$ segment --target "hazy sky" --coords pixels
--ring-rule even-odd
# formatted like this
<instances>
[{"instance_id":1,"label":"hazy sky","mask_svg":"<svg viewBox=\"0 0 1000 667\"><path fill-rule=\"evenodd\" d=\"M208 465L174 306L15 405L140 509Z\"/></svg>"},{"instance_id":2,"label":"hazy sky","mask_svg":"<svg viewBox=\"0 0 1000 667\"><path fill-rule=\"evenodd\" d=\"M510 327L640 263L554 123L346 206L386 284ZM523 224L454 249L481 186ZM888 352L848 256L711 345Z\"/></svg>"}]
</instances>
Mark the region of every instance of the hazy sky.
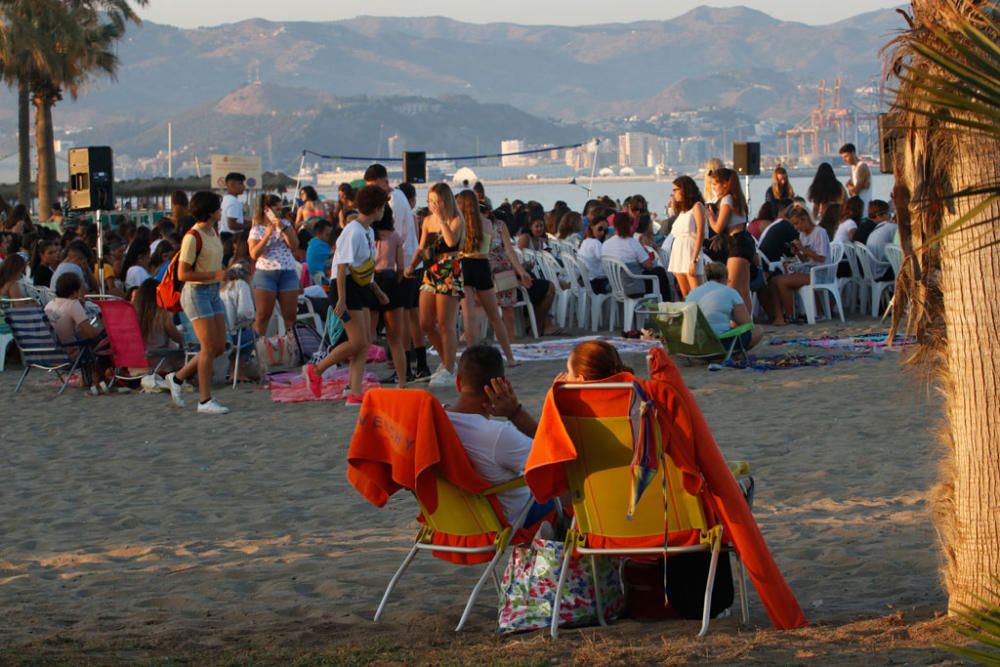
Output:
<instances>
[{"instance_id":1,"label":"hazy sky","mask_svg":"<svg viewBox=\"0 0 1000 667\"><path fill-rule=\"evenodd\" d=\"M334 20L354 17L360 14L387 16L426 16L439 15L463 21L480 23L502 21L526 24L551 24L574 25L642 20L660 20L674 17L700 5L729 6L740 4L765 12L779 19L814 24L825 24L875 9L902 5L899 0L756 0L721 2L698 0L617 0L613 2L581 2L577 0L507 0L503 2L484 2L480 0L383 0L374 3L321 0L238 0L150 0L148 7L139 12L143 18L155 22L188 27L215 25L256 17L278 20Z\"/></svg>"}]
</instances>

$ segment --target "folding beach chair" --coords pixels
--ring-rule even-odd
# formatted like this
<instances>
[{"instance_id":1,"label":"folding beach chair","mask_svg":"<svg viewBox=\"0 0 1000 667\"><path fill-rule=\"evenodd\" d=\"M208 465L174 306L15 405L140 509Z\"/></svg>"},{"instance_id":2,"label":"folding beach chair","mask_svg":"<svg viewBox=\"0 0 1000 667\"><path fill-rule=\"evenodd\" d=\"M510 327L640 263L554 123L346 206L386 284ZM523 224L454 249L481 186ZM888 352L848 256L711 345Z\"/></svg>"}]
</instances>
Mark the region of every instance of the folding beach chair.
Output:
<instances>
[{"instance_id":1,"label":"folding beach chair","mask_svg":"<svg viewBox=\"0 0 1000 667\"><path fill-rule=\"evenodd\" d=\"M407 489L417 498L421 527L410 550L389 582L374 616L375 623L380 620L392 592L418 553L426 552L453 563L467 565L488 563L471 592L455 631L461 631L486 580L492 578L498 594L502 595L496 568L524 521L531 506L530 501L511 525L506 519L496 494L525 485L523 477L490 487L476 472L443 409L434 396L422 390L374 389L366 392L358 424L348 453L349 481L371 502L380 507L394 490ZM420 458L427 445L440 451L440 461L417 471L412 457ZM405 440L405 447L400 447L400 437Z\"/></svg>"},{"instance_id":2,"label":"folding beach chair","mask_svg":"<svg viewBox=\"0 0 1000 667\"><path fill-rule=\"evenodd\" d=\"M720 335L715 332L696 303L660 303L657 311L653 311L655 322L663 337L664 345L671 354L688 359L698 359L705 360L720 359L727 362L736 352L746 358L747 352L742 343L742 334L753 330L753 324L749 322L734 328Z\"/></svg>"},{"instance_id":3,"label":"folding beach chair","mask_svg":"<svg viewBox=\"0 0 1000 667\"><path fill-rule=\"evenodd\" d=\"M664 436L655 420L651 420L649 443L656 448L651 453L655 468L646 478L646 486L636 502L633 492L633 423L630 411L636 386L633 382L580 383L553 386L554 400L568 435L576 449L576 457L563 463L574 508L574 520L567 537L565 554L555 595L551 636L557 637L560 604L571 557L575 554L590 557L592 572L597 573L595 556L665 556L669 568L671 554L706 552L711 555L705 591L700 636L704 636L709 628L712 597L719 555L724 545L723 526L716 518L704 494L692 495L686 491L681 471L668 454L663 456ZM741 561L737 556L738 587L742 622L748 622L745 579ZM598 618L605 625L599 586L595 586Z\"/></svg>"},{"instance_id":4,"label":"folding beach chair","mask_svg":"<svg viewBox=\"0 0 1000 667\"><path fill-rule=\"evenodd\" d=\"M117 381L129 381L138 380L148 373L156 374L168 357L184 355L183 350L166 348L146 350L136 312L130 302L114 297L94 299L100 309L106 333L109 339L114 373L112 380L112 385ZM130 372L131 368L151 370L137 374ZM151 365L152 360L156 362L155 366Z\"/></svg>"},{"instance_id":5,"label":"folding beach chair","mask_svg":"<svg viewBox=\"0 0 1000 667\"><path fill-rule=\"evenodd\" d=\"M0 299L0 306L13 336L15 344L20 352L24 371L17 382L15 393L19 392L29 372L35 368L51 373L55 373L62 383L57 395L63 393L74 373L78 370L88 354L85 348L81 347L78 355L73 359L66 353L65 346L60 343L42 308L33 298Z\"/></svg>"}]
</instances>

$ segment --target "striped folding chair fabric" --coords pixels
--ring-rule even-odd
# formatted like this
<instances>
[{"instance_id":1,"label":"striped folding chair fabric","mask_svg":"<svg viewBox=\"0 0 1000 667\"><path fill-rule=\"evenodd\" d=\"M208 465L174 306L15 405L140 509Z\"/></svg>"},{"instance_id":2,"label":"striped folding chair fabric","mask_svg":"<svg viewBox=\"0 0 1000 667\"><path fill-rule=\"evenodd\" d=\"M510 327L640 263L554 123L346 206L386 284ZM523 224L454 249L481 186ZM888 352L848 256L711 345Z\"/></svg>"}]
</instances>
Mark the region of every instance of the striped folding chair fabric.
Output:
<instances>
[{"instance_id":1,"label":"striped folding chair fabric","mask_svg":"<svg viewBox=\"0 0 1000 667\"><path fill-rule=\"evenodd\" d=\"M71 359L56 337L55 333L42 308L32 298L0 300L0 306L13 335L15 344L20 352L24 369L14 392L19 392L25 379L32 368L36 368L57 374L62 383L58 393L62 394L69 382L71 376L77 369L84 354L77 355L76 359Z\"/></svg>"}]
</instances>

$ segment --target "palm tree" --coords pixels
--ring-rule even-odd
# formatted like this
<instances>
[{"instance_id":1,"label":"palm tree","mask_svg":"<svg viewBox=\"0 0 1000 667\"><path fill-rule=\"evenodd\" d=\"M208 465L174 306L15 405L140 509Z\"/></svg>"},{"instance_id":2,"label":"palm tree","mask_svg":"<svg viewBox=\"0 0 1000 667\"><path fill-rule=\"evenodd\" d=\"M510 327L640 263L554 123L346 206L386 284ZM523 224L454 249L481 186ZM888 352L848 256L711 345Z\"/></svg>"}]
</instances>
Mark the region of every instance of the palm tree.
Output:
<instances>
[{"instance_id":1,"label":"palm tree","mask_svg":"<svg viewBox=\"0 0 1000 667\"><path fill-rule=\"evenodd\" d=\"M42 32L37 26L53 23L54 17L59 16L61 8L56 0L5 0L0 3L0 76L9 87L16 89L18 104L18 129L19 171L18 198L20 202L30 206L32 200L30 158L30 105L32 82L50 70L51 54L55 52L54 32ZM64 25L61 31L72 31L76 26Z\"/></svg>"},{"instance_id":2,"label":"palm tree","mask_svg":"<svg viewBox=\"0 0 1000 667\"><path fill-rule=\"evenodd\" d=\"M61 100L64 89L75 99L84 84L97 73L115 77L119 61L114 49L116 43L122 37L129 22L139 25L140 21L129 0L54 0L61 10L47 17L52 22L38 27L57 37L50 68L32 81L32 99L35 109L39 208L46 216L56 196L56 170L52 115L52 107ZM146 6L149 0L133 0L137 6Z\"/></svg>"},{"instance_id":3,"label":"palm tree","mask_svg":"<svg viewBox=\"0 0 1000 667\"><path fill-rule=\"evenodd\" d=\"M1000 259L996 252L1000 239L1000 29L997 0L912 0L907 30L892 43L892 75L898 83L893 106L896 186L894 192L906 262L900 280L893 328L908 305L908 327L919 335L926 358L936 360L943 378L947 428L943 438L947 452L942 479L934 494L934 512L943 554L943 570L951 614L982 608L1000 571L1000 399L1000 357L997 340L1000 323Z\"/></svg>"}]
</instances>

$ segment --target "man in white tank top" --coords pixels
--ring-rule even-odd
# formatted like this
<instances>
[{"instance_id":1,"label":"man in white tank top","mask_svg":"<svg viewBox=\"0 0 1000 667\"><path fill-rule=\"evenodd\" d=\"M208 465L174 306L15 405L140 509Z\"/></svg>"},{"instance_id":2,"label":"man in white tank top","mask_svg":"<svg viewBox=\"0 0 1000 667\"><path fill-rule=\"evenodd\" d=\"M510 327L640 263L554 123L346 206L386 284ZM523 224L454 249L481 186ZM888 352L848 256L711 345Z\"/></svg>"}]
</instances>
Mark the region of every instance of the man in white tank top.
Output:
<instances>
[{"instance_id":1,"label":"man in white tank top","mask_svg":"<svg viewBox=\"0 0 1000 667\"><path fill-rule=\"evenodd\" d=\"M868 205L872 198L872 181L870 167L858 157L854 144L848 143L840 148L839 153L846 164L851 167L851 177L846 185L849 195L861 198L864 204L863 210L867 211Z\"/></svg>"}]
</instances>

